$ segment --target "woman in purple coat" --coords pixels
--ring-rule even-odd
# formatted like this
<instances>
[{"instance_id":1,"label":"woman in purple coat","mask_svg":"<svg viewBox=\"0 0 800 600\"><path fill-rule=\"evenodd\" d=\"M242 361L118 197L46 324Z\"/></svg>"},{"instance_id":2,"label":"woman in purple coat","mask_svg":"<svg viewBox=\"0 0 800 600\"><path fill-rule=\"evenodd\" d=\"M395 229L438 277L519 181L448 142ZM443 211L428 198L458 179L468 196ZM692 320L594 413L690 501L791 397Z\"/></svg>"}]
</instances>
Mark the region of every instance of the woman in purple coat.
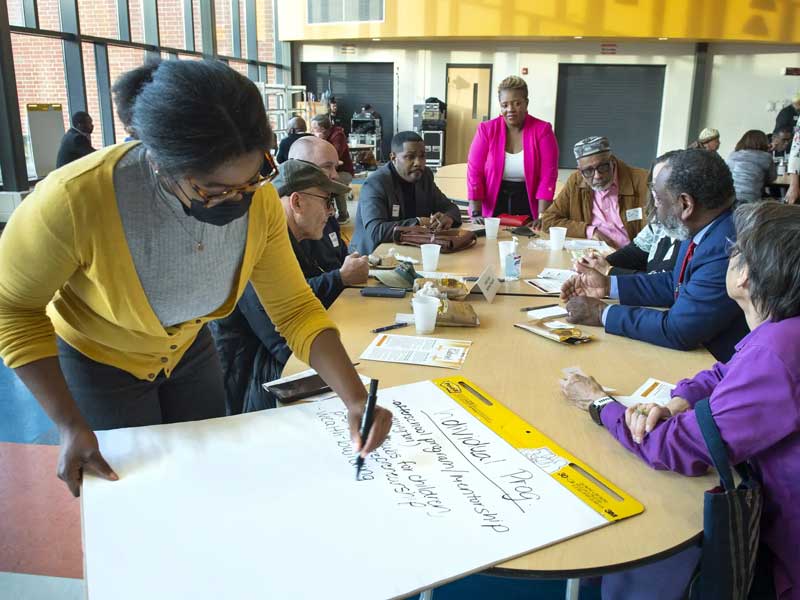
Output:
<instances>
[{"instance_id":1,"label":"woman in purple coat","mask_svg":"<svg viewBox=\"0 0 800 600\"><path fill-rule=\"evenodd\" d=\"M678 383L667 406L648 404L628 408L604 398L608 396L592 377L572 376L561 384L565 395L582 409L594 405L590 412L620 443L652 467L694 476L705 474L712 463L693 409L698 400L707 399L732 465L749 460L762 483L764 498L760 535L759 566L751 597L800 600L800 403L800 248L800 207L768 202L741 205L735 212L737 239L731 246L726 282L728 295L742 308L751 332L739 342L731 359ZM699 557L699 549L691 548L657 563L603 578L603 597L615 600L640 597L664 599L680 598ZM772 574L760 580L758 571Z\"/></svg>"},{"instance_id":2,"label":"woman in purple coat","mask_svg":"<svg viewBox=\"0 0 800 600\"><path fill-rule=\"evenodd\" d=\"M558 145L550 124L528 114L528 87L521 77L511 76L503 80L498 87L501 116L479 124L468 155L467 185L471 216L476 217L505 214L528 215L536 221L553 199L558 172Z\"/></svg>"}]
</instances>

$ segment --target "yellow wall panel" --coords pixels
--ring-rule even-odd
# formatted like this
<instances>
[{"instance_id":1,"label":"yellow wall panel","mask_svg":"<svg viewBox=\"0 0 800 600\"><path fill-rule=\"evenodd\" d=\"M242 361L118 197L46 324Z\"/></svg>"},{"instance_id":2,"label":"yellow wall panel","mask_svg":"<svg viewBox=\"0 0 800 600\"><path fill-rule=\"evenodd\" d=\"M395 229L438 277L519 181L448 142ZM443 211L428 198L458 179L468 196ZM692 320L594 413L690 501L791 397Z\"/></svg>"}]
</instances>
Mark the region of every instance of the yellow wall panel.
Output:
<instances>
[{"instance_id":1,"label":"yellow wall panel","mask_svg":"<svg viewBox=\"0 0 800 600\"><path fill-rule=\"evenodd\" d=\"M385 17L384 22L307 25L307 0L279 0L280 37L284 41L351 40L372 38L395 39L553 38L577 36L612 39L665 37L678 40L749 41L772 43L800 43L800 4L794 0L385 0Z\"/></svg>"}]
</instances>

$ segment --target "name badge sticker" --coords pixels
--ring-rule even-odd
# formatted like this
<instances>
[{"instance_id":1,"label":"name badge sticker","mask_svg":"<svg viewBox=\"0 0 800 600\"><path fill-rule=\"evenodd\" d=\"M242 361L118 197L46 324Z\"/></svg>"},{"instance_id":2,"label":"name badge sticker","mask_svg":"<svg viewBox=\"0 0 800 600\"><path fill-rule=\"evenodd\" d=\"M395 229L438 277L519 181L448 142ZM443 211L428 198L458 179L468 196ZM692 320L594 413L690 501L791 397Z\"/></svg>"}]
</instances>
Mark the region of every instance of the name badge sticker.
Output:
<instances>
[{"instance_id":1,"label":"name badge sticker","mask_svg":"<svg viewBox=\"0 0 800 600\"><path fill-rule=\"evenodd\" d=\"M334 248L338 248L340 244L339 239L336 233L337 232L330 232L329 234L329 238Z\"/></svg>"},{"instance_id":2,"label":"name badge sticker","mask_svg":"<svg viewBox=\"0 0 800 600\"><path fill-rule=\"evenodd\" d=\"M396 204L392 206L392 218L396 218L400 216L400 205Z\"/></svg>"},{"instance_id":3,"label":"name badge sticker","mask_svg":"<svg viewBox=\"0 0 800 600\"><path fill-rule=\"evenodd\" d=\"M637 208L626 210L626 219L628 222L641 220L643 217L643 209L640 207Z\"/></svg>"}]
</instances>

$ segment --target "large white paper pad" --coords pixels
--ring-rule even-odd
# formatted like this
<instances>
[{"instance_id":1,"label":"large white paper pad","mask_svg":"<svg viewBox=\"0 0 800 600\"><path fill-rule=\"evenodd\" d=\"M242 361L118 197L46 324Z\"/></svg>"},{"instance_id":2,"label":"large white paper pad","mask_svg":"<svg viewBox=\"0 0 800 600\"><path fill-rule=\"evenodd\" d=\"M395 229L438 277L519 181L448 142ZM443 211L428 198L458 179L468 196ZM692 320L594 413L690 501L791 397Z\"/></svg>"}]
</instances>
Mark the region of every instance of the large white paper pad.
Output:
<instances>
[{"instance_id":1,"label":"large white paper pad","mask_svg":"<svg viewBox=\"0 0 800 600\"><path fill-rule=\"evenodd\" d=\"M393 411L395 420L389 441L367 458L361 481L355 481L354 459L343 405L336 399L206 421L98 432L101 451L120 476L116 483L86 476L83 488L84 549L88 600L152 600L185 598L194 600L399 598L610 523L509 445L429 381L379 391L379 403Z\"/></svg>"}]
</instances>

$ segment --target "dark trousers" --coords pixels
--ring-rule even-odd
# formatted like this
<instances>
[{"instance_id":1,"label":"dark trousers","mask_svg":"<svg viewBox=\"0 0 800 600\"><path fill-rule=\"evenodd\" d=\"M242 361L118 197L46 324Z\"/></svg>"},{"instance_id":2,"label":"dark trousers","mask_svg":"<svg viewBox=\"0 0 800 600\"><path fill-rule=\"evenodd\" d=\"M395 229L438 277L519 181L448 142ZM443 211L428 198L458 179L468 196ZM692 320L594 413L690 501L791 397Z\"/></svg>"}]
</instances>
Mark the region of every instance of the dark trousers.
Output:
<instances>
[{"instance_id":1,"label":"dark trousers","mask_svg":"<svg viewBox=\"0 0 800 600\"><path fill-rule=\"evenodd\" d=\"M152 381L141 380L121 369L94 361L81 353L58 338L59 361L69 389L82 414L93 430L100 430L207 419L225 415L225 397L220 364L212 337L207 328L203 326L194 342L186 352L169 377L162 372Z\"/></svg>"},{"instance_id":2,"label":"dark trousers","mask_svg":"<svg viewBox=\"0 0 800 600\"><path fill-rule=\"evenodd\" d=\"M526 182L506 181L501 182L493 217L501 214L522 215L531 215L531 210L526 186Z\"/></svg>"}]
</instances>

